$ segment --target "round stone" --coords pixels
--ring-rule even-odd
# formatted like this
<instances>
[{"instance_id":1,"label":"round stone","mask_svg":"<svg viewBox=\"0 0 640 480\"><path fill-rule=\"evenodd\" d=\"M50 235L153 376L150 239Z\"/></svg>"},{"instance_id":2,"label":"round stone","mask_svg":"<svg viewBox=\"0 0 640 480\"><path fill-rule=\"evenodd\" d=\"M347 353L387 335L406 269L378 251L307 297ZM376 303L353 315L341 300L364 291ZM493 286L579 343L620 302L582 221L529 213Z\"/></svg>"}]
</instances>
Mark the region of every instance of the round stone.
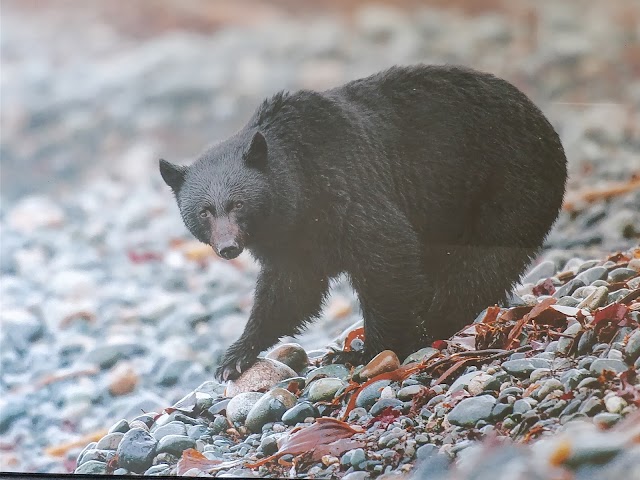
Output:
<instances>
[{"instance_id":1,"label":"round stone","mask_svg":"<svg viewBox=\"0 0 640 480\"><path fill-rule=\"evenodd\" d=\"M245 425L251 432L261 432L264 425L270 422L280 421L284 413L295 405L297 400L295 396L290 392L281 388L274 388L259 399L248 413L245 421Z\"/></svg>"},{"instance_id":2,"label":"round stone","mask_svg":"<svg viewBox=\"0 0 640 480\"><path fill-rule=\"evenodd\" d=\"M277 346L264 357L266 358L278 361L288 366L297 373L299 373L309 365L309 359L305 350L298 343L285 343Z\"/></svg>"},{"instance_id":3,"label":"round stone","mask_svg":"<svg viewBox=\"0 0 640 480\"><path fill-rule=\"evenodd\" d=\"M359 377L364 380L372 378L383 373L390 372L396 370L400 367L400 363L396 354L390 350L384 350L374 357L359 373Z\"/></svg>"},{"instance_id":4,"label":"round stone","mask_svg":"<svg viewBox=\"0 0 640 480\"><path fill-rule=\"evenodd\" d=\"M270 359L258 359L254 365L253 365L235 380L228 382L226 389L226 396L231 397L236 397L239 393L252 392L270 388L280 381L297 376L296 372L286 365L280 362Z\"/></svg>"},{"instance_id":5,"label":"round stone","mask_svg":"<svg viewBox=\"0 0 640 480\"><path fill-rule=\"evenodd\" d=\"M117 454L119 466L135 473L141 473L150 467L156 452L157 441L145 430L141 428L133 428L125 433L117 448Z\"/></svg>"},{"instance_id":6,"label":"round stone","mask_svg":"<svg viewBox=\"0 0 640 480\"><path fill-rule=\"evenodd\" d=\"M593 361L590 367L591 371L599 375L601 374L606 370L615 372L617 374L625 371L629 368L623 361L615 359L597 359Z\"/></svg>"},{"instance_id":7,"label":"round stone","mask_svg":"<svg viewBox=\"0 0 640 480\"><path fill-rule=\"evenodd\" d=\"M468 398L464 399L455 406L448 414L448 419L451 424L466 427L473 427L480 420L488 421L491 417L492 410L496 404L496 399L489 395L480 395L482 396Z\"/></svg>"},{"instance_id":8,"label":"round stone","mask_svg":"<svg viewBox=\"0 0 640 480\"><path fill-rule=\"evenodd\" d=\"M157 447L157 453L168 453L175 456L180 457L183 451L190 448L196 448L196 441L193 439L185 435L173 435L172 434L163 436L158 442Z\"/></svg>"},{"instance_id":9,"label":"round stone","mask_svg":"<svg viewBox=\"0 0 640 480\"><path fill-rule=\"evenodd\" d=\"M310 402L328 401L333 399L336 393L347 385L344 381L338 378L321 378L316 380L309 386L308 397Z\"/></svg>"},{"instance_id":10,"label":"round stone","mask_svg":"<svg viewBox=\"0 0 640 480\"><path fill-rule=\"evenodd\" d=\"M286 411L282 417L282 421L287 425L295 425L304 422L308 417L317 417L317 411L310 402L302 401Z\"/></svg>"},{"instance_id":11,"label":"round stone","mask_svg":"<svg viewBox=\"0 0 640 480\"><path fill-rule=\"evenodd\" d=\"M368 409L380 398L381 392L383 388L391 384L391 380L380 380L374 382L361 390L356 400L356 407L362 407Z\"/></svg>"},{"instance_id":12,"label":"round stone","mask_svg":"<svg viewBox=\"0 0 640 480\"><path fill-rule=\"evenodd\" d=\"M258 401L262 398L264 394L257 392L243 392L232 398L226 408L226 414L227 418L232 425L243 425L249 412Z\"/></svg>"}]
</instances>

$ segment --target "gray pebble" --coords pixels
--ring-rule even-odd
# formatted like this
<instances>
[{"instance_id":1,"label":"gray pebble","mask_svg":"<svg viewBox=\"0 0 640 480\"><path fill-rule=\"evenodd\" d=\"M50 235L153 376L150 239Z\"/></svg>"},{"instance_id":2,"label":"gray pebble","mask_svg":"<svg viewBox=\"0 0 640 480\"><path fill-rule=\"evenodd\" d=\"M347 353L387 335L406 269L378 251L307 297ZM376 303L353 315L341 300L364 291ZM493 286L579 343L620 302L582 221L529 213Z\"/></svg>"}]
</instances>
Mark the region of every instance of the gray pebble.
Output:
<instances>
[{"instance_id":1,"label":"gray pebble","mask_svg":"<svg viewBox=\"0 0 640 480\"><path fill-rule=\"evenodd\" d=\"M316 410L310 402L303 401L298 403L294 406L286 411L282 416L282 421L287 425L293 425L304 422L305 419L309 417L313 417L315 418L318 414Z\"/></svg>"},{"instance_id":2,"label":"gray pebble","mask_svg":"<svg viewBox=\"0 0 640 480\"><path fill-rule=\"evenodd\" d=\"M164 436L158 441L157 448L157 453L168 453L177 457L181 456L183 451L187 449L196 447L196 441L185 435L178 435L170 434Z\"/></svg>"},{"instance_id":3,"label":"gray pebble","mask_svg":"<svg viewBox=\"0 0 640 480\"><path fill-rule=\"evenodd\" d=\"M91 460L84 463L77 468L74 472L74 474L93 475L103 475L107 473L107 463L95 460Z\"/></svg>"},{"instance_id":4,"label":"gray pebble","mask_svg":"<svg viewBox=\"0 0 640 480\"><path fill-rule=\"evenodd\" d=\"M496 403L496 399L489 395L483 395L464 399L459 403L449 412L448 419L451 424L466 427L473 427L478 421L483 420L488 421L491 417L492 410Z\"/></svg>"},{"instance_id":5,"label":"gray pebble","mask_svg":"<svg viewBox=\"0 0 640 480\"><path fill-rule=\"evenodd\" d=\"M593 281L600 280L606 280L608 275L607 268L600 266L595 266L578 274L575 278L582 281L586 285L591 285Z\"/></svg>"},{"instance_id":6,"label":"gray pebble","mask_svg":"<svg viewBox=\"0 0 640 480\"><path fill-rule=\"evenodd\" d=\"M379 380L369 385L361 390L356 400L356 406L359 407L369 408L379 399L381 394L381 390L392 383L388 380Z\"/></svg>"},{"instance_id":7,"label":"gray pebble","mask_svg":"<svg viewBox=\"0 0 640 480\"><path fill-rule=\"evenodd\" d=\"M157 441L146 431L140 428L133 428L125 433L118 446L117 453L119 466L133 472L141 473L150 467L156 452Z\"/></svg>"},{"instance_id":8,"label":"gray pebble","mask_svg":"<svg viewBox=\"0 0 640 480\"><path fill-rule=\"evenodd\" d=\"M116 450L119 444L124 436L124 433L116 432L108 434L99 441L95 448L101 450Z\"/></svg>"},{"instance_id":9,"label":"gray pebble","mask_svg":"<svg viewBox=\"0 0 640 480\"><path fill-rule=\"evenodd\" d=\"M308 393L308 397L310 402L328 401L333 399L336 392L348 385L344 381L338 378L321 378L314 381L310 386Z\"/></svg>"},{"instance_id":10,"label":"gray pebble","mask_svg":"<svg viewBox=\"0 0 640 480\"><path fill-rule=\"evenodd\" d=\"M597 359L593 361L590 367L591 371L597 374L602 374L603 371L606 370L612 371L616 373L620 373L625 371L629 368L623 361L615 359Z\"/></svg>"},{"instance_id":11,"label":"gray pebble","mask_svg":"<svg viewBox=\"0 0 640 480\"><path fill-rule=\"evenodd\" d=\"M510 374L522 378L528 377L536 368L551 368L552 363L549 360L536 358L512 360L507 361L502 364L502 368Z\"/></svg>"},{"instance_id":12,"label":"gray pebble","mask_svg":"<svg viewBox=\"0 0 640 480\"><path fill-rule=\"evenodd\" d=\"M151 433L156 440L160 441L164 437L168 435L187 435L187 430L185 424L181 422L175 421L171 421L171 422L153 429Z\"/></svg>"}]
</instances>

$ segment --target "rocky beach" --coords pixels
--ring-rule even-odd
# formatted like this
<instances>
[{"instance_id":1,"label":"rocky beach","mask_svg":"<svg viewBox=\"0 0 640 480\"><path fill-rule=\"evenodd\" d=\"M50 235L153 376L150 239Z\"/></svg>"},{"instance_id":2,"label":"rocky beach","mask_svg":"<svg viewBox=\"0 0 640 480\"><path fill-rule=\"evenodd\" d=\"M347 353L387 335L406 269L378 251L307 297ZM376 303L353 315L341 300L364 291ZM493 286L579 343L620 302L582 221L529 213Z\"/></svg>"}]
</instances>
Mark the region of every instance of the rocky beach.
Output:
<instances>
[{"instance_id":1,"label":"rocky beach","mask_svg":"<svg viewBox=\"0 0 640 480\"><path fill-rule=\"evenodd\" d=\"M640 478L640 377L640 244L640 10L634 1L596 2L587 10L573 3L492 2L472 12L458 4L413 7L355 2L347 13L331 8L303 16L282 2L213 9L200 2L141 2L125 14L114 1L92 11L75 3L44 2L40 9L17 1L3 3L0 246L0 470L16 472L126 474L288 478L341 478L355 480L399 475L405 478ZM243 124L262 98L282 89L327 88L392 65L419 62L464 64L506 77L529 95L547 115L560 134L567 153L570 174L564 208L545 245L513 293L509 305L489 306L456 337L424 348L403 365L388 351L364 366L317 366L327 349L358 348L358 302L345 279L336 281L322 318L300 337L287 338L245 377L227 386L212 378L224 349L240 335L250 310L258 267L247 254L225 262L187 234L171 195L157 172L158 157L187 162L207 145L228 135Z\"/></svg>"}]
</instances>

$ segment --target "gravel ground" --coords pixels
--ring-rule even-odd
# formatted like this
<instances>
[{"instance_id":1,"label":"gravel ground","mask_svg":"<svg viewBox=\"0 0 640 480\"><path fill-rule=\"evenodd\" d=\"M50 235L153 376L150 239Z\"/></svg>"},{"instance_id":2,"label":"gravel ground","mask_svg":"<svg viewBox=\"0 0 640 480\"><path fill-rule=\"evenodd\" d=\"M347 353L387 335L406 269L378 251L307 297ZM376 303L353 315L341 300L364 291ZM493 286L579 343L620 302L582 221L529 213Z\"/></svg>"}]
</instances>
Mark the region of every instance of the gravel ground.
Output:
<instances>
[{"instance_id":1,"label":"gravel ground","mask_svg":"<svg viewBox=\"0 0 640 480\"><path fill-rule=\"evenodd\" d=\"M640 189L590 200L586 193L617 183L627 185L640 175L640 113L640 59L637 3L622 0L614 6L599 4L588 10L573 4L545 4L544 10L531 1L474 16L461 10L424 8L411 12L391 7L356 6L348 17L328 13L308 18L288 15L282 8L264 9L265 22L233 21L207 9L188 32L183 23L164 25L161 13L123 28L108 13L96 14L68 1L63 8L32 10L29 2L3 2L2 37L2 166L0 220L0 259L2 306L0 341L0 453L3 471L73 472L84 449L80 468L103 470L122 443L153 446L151 462L172 466L186 445L225 462L239 455L273 452L278 445L261 431L240 439L223 432L217 405L221 387L209 382L222 351L240 334L251 304L256 268L248 256L224 263L187 236L172 198L156 172L157 156L184 161L240 126L261 98L283 88L326 88L400 62L461 63L493 72L518 84L545 111L560 133L570 161L568 201L528 282L534 284L568 266L574 269L639 244ZM449 408L432 402L424 416L395 418L389 431L366 424L372 405L354 423L372 430L378 445L356 448L350 458L320 460L317 472L349 472L352 480L410 464L434 451L466 457L470 427L451 422ZM535 353L549 371L536 378L518 376L497 365L480 367L475 371L500 379L499 389L462 399L454 409L475 398L492 408L483 435L496 426L495 405L512 405L500 428L518 432L525 416L552 432L564 416L537 413L543 402L526 390L537 381L551 382L548 388L577 389L557 368L554 351ZM360 317L353 294L344 281L338 281L322 320L296 341L311 355ZM633 405L611 406L619 380L585 384L575 411L609 426L631 412ZM617 345L591 346L562 367L588 379L596 359L628 362L627 339ZM205 424L180 411L132 424L142 412L160 412L200 386L212 413ZM638 450L619 440L605 456L620 462ZM608 278L589 281L575 298L579 302L597 291ZM395 400L409 384L388 385L388 401ZM540 300L526 284L519 294L524 303ZM526 463L531 453L514 446L509 455ZM288 427L276 421L268 431L283 434ZM171 436L158 451L161 426ZM608 435L595 429L579 439ZM449 385L437 395L454 395ZM505 461L497 456L490 468Z\"/></svg>"}]
</instances>

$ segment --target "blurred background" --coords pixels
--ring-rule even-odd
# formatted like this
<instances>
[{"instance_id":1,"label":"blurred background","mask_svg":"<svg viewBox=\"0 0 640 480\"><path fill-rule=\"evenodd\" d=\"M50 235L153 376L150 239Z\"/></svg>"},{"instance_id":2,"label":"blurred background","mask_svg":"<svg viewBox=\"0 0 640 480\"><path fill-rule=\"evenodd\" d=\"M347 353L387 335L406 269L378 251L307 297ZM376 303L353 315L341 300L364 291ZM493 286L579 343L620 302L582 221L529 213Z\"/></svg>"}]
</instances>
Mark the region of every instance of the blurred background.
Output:
<instances>
[{"instance_id":1,"label":"blurred background","mask_svg":"<svg viewBox=\"0 0 640 480\"><path fill-rule=\"evenodd\" d=\"M312 1L154 0L3 0L1 5L0 262L2 300L0 346L0 471L71 472L83 446L118 420L168 406L210 377L222 352L241 332L251 306L256 267L246 254L234 262L223 262L188 237L172 197L157 171L157 158L188 163L210 143L224 138L240 128L263 98L283 89L326 89L394 65L420 62L462 64L493 73L516 84L542 109L561 135L569 161L570 175L566 205L540 256L561 266L572 257L595 258L638 244L640 234L640 4L635 0L598 1L482 0L386 1L332 0ZM359 316L356 300L344 281L338 281L319 326L298 339L307 349L320 348Z\"/></svg>"}]
</instances>

